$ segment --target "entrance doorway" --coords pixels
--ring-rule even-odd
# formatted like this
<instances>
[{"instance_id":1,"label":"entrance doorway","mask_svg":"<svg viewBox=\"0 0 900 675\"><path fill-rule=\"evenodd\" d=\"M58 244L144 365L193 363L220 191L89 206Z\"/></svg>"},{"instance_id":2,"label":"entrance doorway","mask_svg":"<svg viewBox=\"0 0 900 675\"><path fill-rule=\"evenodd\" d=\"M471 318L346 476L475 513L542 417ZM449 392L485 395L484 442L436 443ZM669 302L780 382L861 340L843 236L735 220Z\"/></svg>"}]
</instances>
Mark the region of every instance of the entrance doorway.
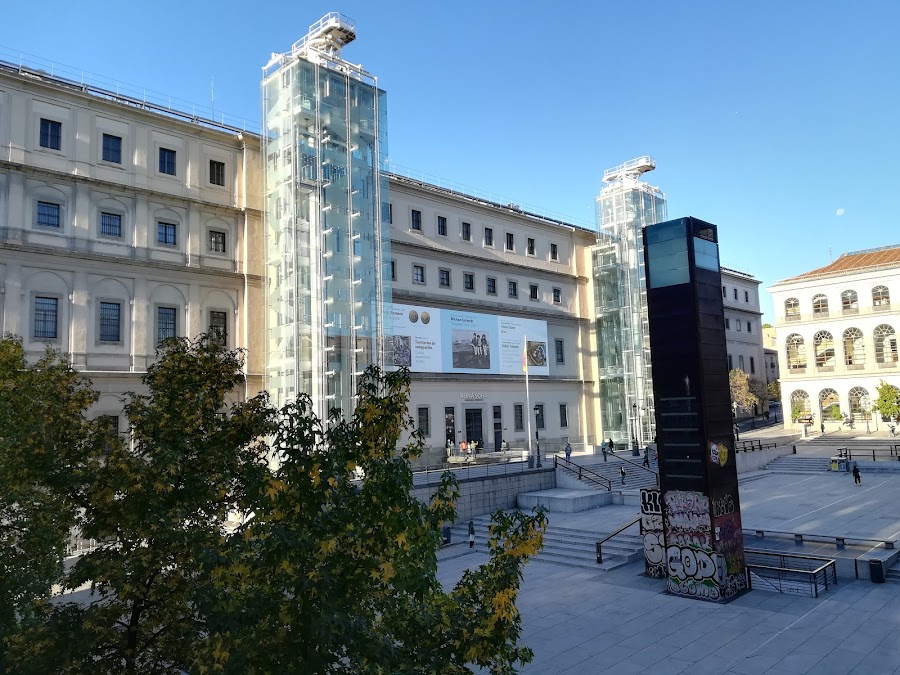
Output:
<instances>
[{"instance_id":1,"label":"entrance doorway","mask_svg":"<svg viewBox=\"0 0 900 675\"><path fill-rule=\"evenodd\" d=\"M480 408L472 409L465 409L465 416L466 440L469 442L473 441L477 442L479 448L483 448L482 410Z\"/></svg>"},{"instance_id":2,"label":"entrance doorway","mask_svg":"<svg viewBox=\"0 0 900 675\"><path fill-rule=\"evenodd\" d=\"M457 444L456 435L455 410L454 407L445 407L445 445L449 440L451 447L455 448Z\"/></svg>"},{"instance_id":3,"label":"entrance doorway","mask_svg":"<svg viewBox=\"0 0 900 675\"><path fill-rule=\"evenodd\" d=\"M502 407L496 404L493 408L493 430L494 452L502 450Z\"/></svg>"}]
</instances>

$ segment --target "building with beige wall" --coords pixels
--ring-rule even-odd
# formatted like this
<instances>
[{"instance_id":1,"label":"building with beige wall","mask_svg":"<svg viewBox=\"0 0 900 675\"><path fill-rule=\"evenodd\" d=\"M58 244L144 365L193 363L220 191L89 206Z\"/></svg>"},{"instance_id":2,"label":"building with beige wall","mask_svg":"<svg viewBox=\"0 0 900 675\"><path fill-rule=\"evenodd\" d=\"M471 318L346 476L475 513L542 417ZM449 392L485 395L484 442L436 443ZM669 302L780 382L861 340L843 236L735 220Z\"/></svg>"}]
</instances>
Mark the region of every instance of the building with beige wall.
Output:
<instances>
[{"instance_id":1,"label":"building with beige wall","mask_svg":"<svg viewBox=\"0 0 900 675\"><path fill-rule=\"evenodd\" d=\"M735 369L743 370L751 377L766 382L766 370L763 343L763 337L759 296L759 286L761 282L748 273L722 267L721 272L726 335L726 345L730 370Z\"/></svg>"},{"instance_id":2,"label":"building with beige wall","mask_svg":"<svg viewBox=\"0 0 900 675\"><path fill-rule=\"evenodd\" d=\"M398 175L390 175L391 266L393 306L408 308L417 315L439 313L444 322L470 317L474 325L502 325L494 335L491 328L480 331L491 343L482 358L491 360L480 374L472 362L458 363L447 354L441 367L435 364L418 367L413 356L410 411L424 435L432 462L444 455L448 438L458 451L460 440L475 440L483 450L495 451L503 440L513 447L527 447L529 422L538 432L544 449L599 439L600 433L594 374L590 250L597 233L558 221ZM529 371L531 407L526 402L525 380L521 367L521 338L529 329L528 342L545 341L546 373L539 375L537 366ZM467 347L454 341L445 327L442 345L444 350ZM394 324L393 334L409 331Z\"/></svg>"},{"instance_id":3,"label":"building with beige wall","mask_svg":"<svg viewBox=\"0 0 900 675\"><path fill-rule=\"evenodd\" d=\"M897 335L900 319L897 299L900 292L900 245L882 248L846 253L830 264L778 282L771 287L776 317L776 335L780 369L783 407L787 424L791 424L791 406L795 402L804 415L815 415L815 425L831 420L832 408L861 420L877 396L876 387L881 380L899 386Z\"/></svg>"},{"instance_id":4,"label":"building with beige wall","mask_svg":"<svg viewBox=\"0 0 900 675\"><path fill-rule=\"evenodd\" d=\"M262 387L262 351L254 327L262 324L259 137L209 120L198 119L22 67L0 63L0 323L3 331L21 335L29 358L37 358L47 343L59 349L102 391L96 414L120 415L123 392L140 389L140 378L154 358L158 340L170 336L193 336L214 327L222 331L228 347L247 348L247 392L252 395Z\"/></svg>"}]
</instances>

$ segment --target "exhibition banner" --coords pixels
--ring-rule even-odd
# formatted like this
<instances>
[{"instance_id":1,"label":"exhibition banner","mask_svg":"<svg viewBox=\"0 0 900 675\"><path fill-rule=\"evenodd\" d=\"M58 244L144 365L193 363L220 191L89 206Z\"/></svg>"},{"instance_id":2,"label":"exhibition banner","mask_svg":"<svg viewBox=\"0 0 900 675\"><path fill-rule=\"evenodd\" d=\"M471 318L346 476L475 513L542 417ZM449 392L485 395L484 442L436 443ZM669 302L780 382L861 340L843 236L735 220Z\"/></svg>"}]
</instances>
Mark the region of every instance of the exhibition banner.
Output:
<instances>
[{"instance_id":1,"label":"exhibition banner","mask_svg":"<svg viewBox=\"0 0 900 675\"><path fill-rule=\"evenodd\" d=\"M391 334L386 336L388 368L404 366L415 372L451 373L522 374L522 353L525 346L530 375L549 375L547 355L547 327L544 321L408 305L394 303L391 307Z\"/></svg>"}]
</instances>

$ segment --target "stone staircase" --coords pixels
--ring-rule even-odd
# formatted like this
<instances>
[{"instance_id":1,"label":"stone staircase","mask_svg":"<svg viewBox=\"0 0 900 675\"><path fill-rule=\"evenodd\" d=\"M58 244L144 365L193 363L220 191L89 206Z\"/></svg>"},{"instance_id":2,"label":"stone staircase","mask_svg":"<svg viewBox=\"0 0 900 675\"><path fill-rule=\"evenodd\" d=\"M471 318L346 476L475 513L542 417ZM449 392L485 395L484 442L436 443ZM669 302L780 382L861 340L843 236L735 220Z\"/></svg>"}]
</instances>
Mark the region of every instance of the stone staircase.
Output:
<instances>
[{"instance_id":1,"label":"stone staircase","mask_svg":"<svg viewBox=\"0 0 900 675\"><path fill-rule=\"evenodd\" d=\"M597 565L595 543L606 534L564 527L556 527L550 524L544 536L544 547L534 560L594 571L609 571L643 558L643 539L639 534L637 525L602 545L604 563ZM473 519L475 524L475 548L483 552L487 551L488 527L491 516L480 516ZM468 522L457 522L451 530L452 543L468 548Z\"/></svg>"},{"instance_id":2,"label":"stone staircase","mask_svg":"<svg viewBox=\"0 0 900 675\"><path fill-rule=\"evenodd\" d=\"M830 470L830 459L827 457L815 457L792 455L788 455L777 459L765 466L767 470L790 474L815 474L825 472Z\"/></svg>"},{"instance_id":3,"label":"stone staircase","mask_svg":"<svg viewBox=\"0 0 900 675\"><path fill-rule=\"evenodd\" d=\"M636 463L625 462L615 455L610 454L607 463L603 461L602 456L594 456L576 457L573 461L582 467L587 468L609 480L613 491L632 490L657 487L657 477L658 467L657 462L651 458L650 471L640 465L644 457L628 457ZM626 470L625 485L622 485L619 470L624 465Z\"/></svg>"},{"instance_id":4,"label":"stone staircase","mask_svg":"<svg viewBox=\"0 0 900 675\"><path fill-rule=\"evenodd\" d=\"M900 562L899 562L893 566L886 571L885 578L886 582L891 583L895 583L900 584Z\"/></svg>"}]
</instances>

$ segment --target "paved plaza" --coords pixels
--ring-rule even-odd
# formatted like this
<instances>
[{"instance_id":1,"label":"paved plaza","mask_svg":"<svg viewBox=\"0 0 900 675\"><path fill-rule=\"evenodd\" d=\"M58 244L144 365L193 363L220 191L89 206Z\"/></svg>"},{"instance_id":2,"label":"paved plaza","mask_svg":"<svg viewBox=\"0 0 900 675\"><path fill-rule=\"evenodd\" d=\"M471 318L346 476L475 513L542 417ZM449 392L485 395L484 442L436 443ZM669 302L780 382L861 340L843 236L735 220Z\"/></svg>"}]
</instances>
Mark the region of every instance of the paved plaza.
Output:
<instances>
[{"instance_id":1,"label":"paved plaza","mask_svg":"<svg viewBox=\"0 0 900 675\"><path fill-rule=\"evenodd\" d=\"M653 673L728 674L774 673L863 674L900 673L900 584L880 584L841 576L838 585L816 599L755 589L725 606L666 595L664 582L643 577L643 563L634 563L605 574L541 561L539 557L526 565L519 603L523 618L524 642L535 651L535 660L521 672L531 674ZM863 486L855 486L849 473L803 474L758 473L740 486L744 528L875 539L900 538L900 474L863 474ZM574 514L549 514L549 525L609 532L638 515L636 506L610 506ZM445 587L454 584L464 570L487 561L486 552L453 545L443 552L438 574Z\"/></svg>"}]
</instances>

